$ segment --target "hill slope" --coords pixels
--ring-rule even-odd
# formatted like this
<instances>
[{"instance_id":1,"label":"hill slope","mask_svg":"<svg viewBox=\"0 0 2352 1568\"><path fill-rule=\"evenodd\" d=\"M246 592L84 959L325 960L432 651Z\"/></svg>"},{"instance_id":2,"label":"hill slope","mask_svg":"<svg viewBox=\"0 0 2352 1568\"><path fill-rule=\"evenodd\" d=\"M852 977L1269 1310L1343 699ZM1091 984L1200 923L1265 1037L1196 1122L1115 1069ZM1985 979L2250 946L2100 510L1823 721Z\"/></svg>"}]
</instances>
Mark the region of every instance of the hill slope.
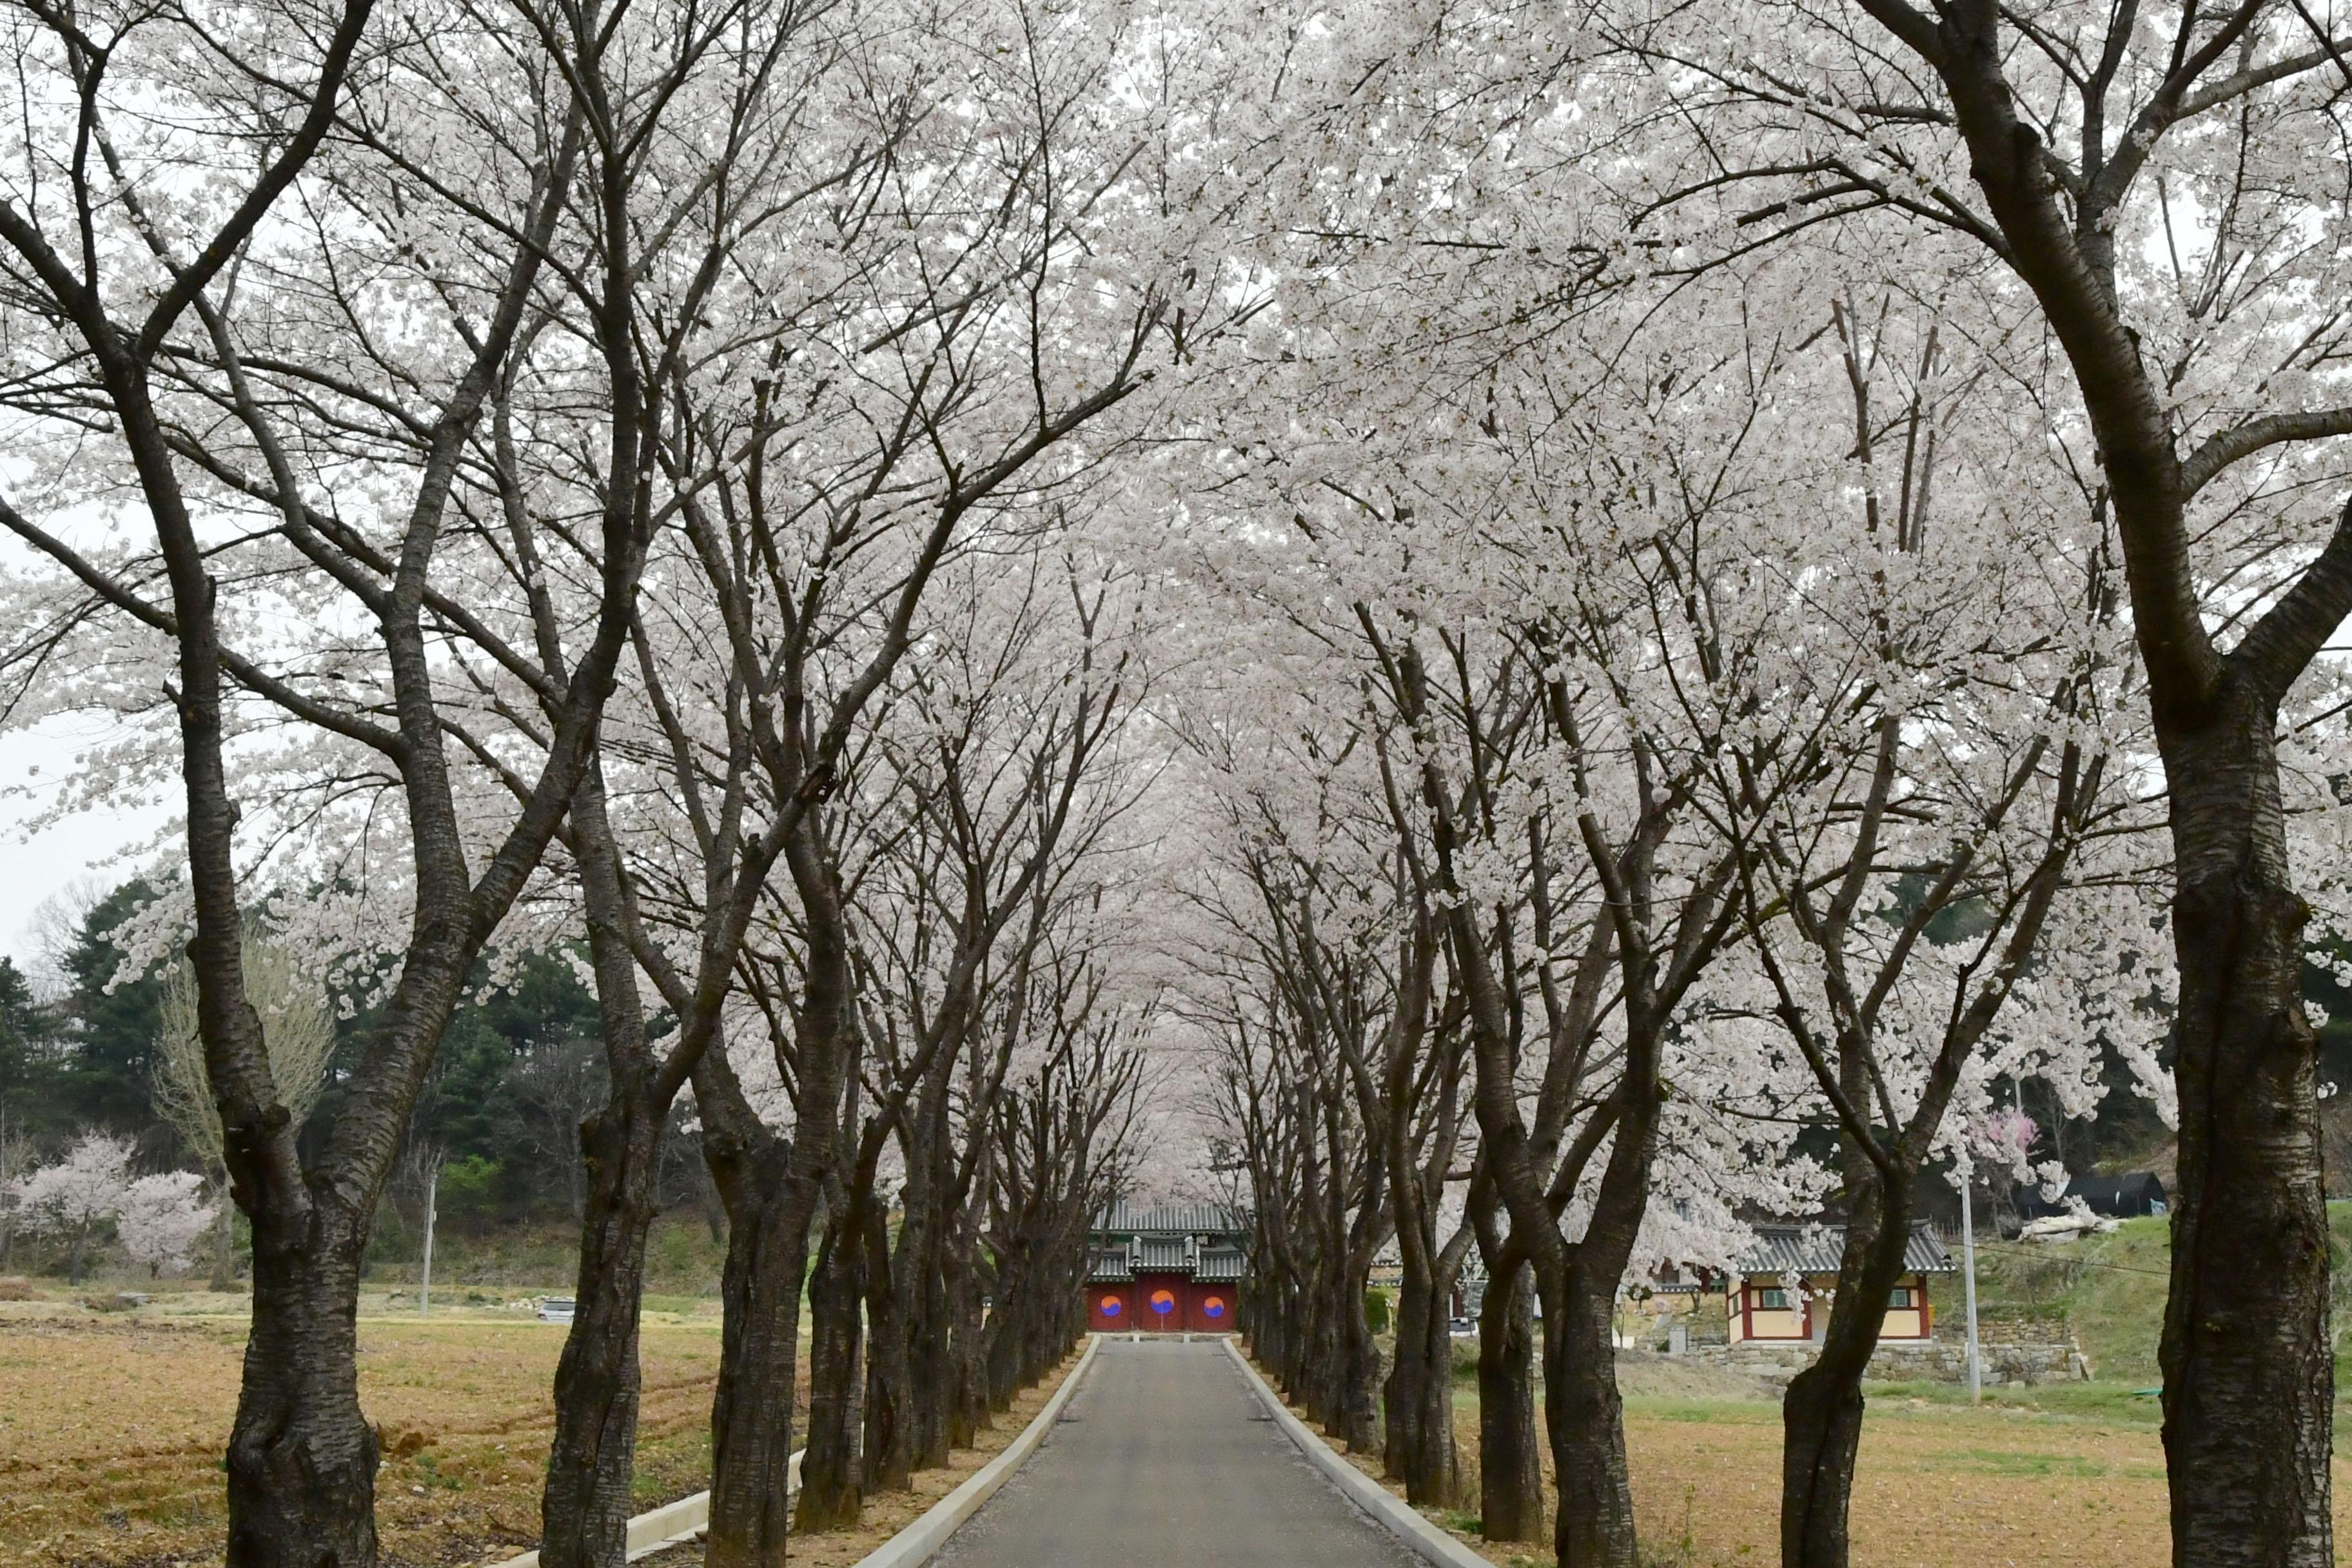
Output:
<instances>
[{"instance_id":1,"label":"hill slope","mask_svg":"<svg viewBox=\"0 0 2352 1568\"><path fill-rule=\"evenodd\" d=\"M2111 1235L2077 1242L2029 1244L1980 1242L1978 1248L1979 1315L2073 1331L2100 1380L2152 1384L2158 1383L2158 1347L2168 1284L2169 1220L2160 1216L2126 1221ZM2344 1384L2347 1337L2352 1337L2352 1201L2329 1204L2339 1387Z\"/></svg>"}]
</instances>

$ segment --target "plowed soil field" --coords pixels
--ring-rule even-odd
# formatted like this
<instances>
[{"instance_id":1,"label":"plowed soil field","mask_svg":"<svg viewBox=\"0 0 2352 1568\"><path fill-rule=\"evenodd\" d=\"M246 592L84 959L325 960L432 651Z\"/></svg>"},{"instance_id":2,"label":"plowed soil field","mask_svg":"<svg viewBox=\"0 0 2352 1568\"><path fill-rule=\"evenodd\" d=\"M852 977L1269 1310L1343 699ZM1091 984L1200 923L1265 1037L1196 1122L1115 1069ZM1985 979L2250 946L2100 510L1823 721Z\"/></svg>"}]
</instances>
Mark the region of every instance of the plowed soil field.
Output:
<instances>
[{"instance_id":1,"label":"plowed soil field","mask_svg":"<svg viewBox=\"0 0 2352 1568\"><path fill-rule=\"evenodd\" d=\"M2163 1568L2169 1563L2167 1488L2154 1401L2135 1399L2122 1388L2074 1385L2039 1390L2000 1390L1980 1408L1959 1404L1951 1390L1923 1399L1901 1388L1878 1390L1870 1400L1851 1517L1853 1563L1864 1568ZM1777 1562L1781 1429L1777 1398L1748 1380L1621 1357L1628 1455L1644 1561L1660 1568L1741 1568ZM1475 1537L1478 1424L1475 1394L1457 1388L1455 1427L1468 1510L1432 1513L1493 1563L1507 1568L1549 1568L1549 1549L1481 1542ZM2335 1481L2338 1540L2352 1540L2352 1464L2337 1460ZM1350 1456L1369 1475L1381 1476L1379 1459Z\"/></svg>"},{"instance_id":2,"label":"plowed soil field","mask_svg":"<svg viewBox=\"0 0 2352 1568\"><path fill-rule=\"evenodd\" d=\"M236 1318L156 1318L18 1310L0 1318L0 1568L216 1563L225 1521L220 1460L235 1406L245 1330ZM551 1422L551 1384L565 1330L531 1321L436 1317L432 1321L362 1321L359 1333L362 1407L383 1432L386 1458L378 1479L378 1521L388 1563L445 1568L507 1558L537 1542L539 1493ZM646 1507L707 1485L709 1406L720 1342L716 1315L706 1321L647 1321L643 1337L644 1390L636 1489Z\"/></svg>"}]
</instances>

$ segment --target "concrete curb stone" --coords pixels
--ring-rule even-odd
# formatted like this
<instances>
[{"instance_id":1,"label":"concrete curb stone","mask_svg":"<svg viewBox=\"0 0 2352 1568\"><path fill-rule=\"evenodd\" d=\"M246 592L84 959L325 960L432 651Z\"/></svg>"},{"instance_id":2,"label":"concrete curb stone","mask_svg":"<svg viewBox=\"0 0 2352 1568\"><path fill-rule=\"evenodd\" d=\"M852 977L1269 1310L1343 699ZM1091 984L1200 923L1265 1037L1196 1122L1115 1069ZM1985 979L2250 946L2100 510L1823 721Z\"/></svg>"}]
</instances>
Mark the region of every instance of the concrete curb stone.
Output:
<instances>
[{"instance_id":1,"label":"concrete curb stone","mask_svg":"<svg viewBox=\"0 0 2352 1568\"><path fill-rule=\"evenodd\" d=\"M1437 1526L1331 1447L1289 1411L1231 1339L1225 1341L1226 1349L1283 1431L1344 1495L1402 1541L1413 1552L1439 1568L1494 1568L1487 1560Z\"/></svg>"},{"instance_id":2,"label":"concrete curb stone","mask_svg":"<svg viewBox=\"0 0 2352 1568\"><path fill-rule=\"evenodd\" d=\"M944 1545L951 1534L999 1489L1042 1443L1091 1365L1101 1336L1090 1334L1087 1349L1051 1399L1012 1444L929 1510L858 1563L856 1568L913 1568L927 1561Z\"/></svg>"},{"instance_id":3,"label":"concrete curb stone","mask_svg":"<svg viewBox=\"0 0 2352 1568\"><path fill-rule=\"evenodd\" d=\"M708 1525L709 1495L707 1489L631 1519L626 1532L626 1560L631 1562L690 1542L703 1534ZM498 1563L495 1568L538 1568L540 1553L536 1550ZM791 1455L789 1473L789 1490L797 1493L803 1449Z\"/></svg>"}]
</instances>

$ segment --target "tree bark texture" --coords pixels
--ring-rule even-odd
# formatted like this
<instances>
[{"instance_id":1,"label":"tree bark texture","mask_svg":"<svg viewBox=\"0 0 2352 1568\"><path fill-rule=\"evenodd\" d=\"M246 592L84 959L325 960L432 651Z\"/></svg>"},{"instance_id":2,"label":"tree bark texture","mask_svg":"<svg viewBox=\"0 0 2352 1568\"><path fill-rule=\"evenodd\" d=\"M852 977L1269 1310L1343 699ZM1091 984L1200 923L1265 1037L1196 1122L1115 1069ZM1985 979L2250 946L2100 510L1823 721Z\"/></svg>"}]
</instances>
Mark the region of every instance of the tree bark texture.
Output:
<instances>
[{"instance_id":1,"label":"tree bark texture","mask_svg":"<svg viewBox=\"0 0 2352 1568\"><path fill-rule=\"evenodd\" d=\"M543 1494L541 1562L547 1568L619 1568L625 1559L640 1388L638 1343L646 1235L655 1214L659 1144L668 1108L638 1092L625 1092L583 1124L581 1135L588 1178L574 1318L553 1381L556 1423Z\"/></svg>"},{"instance_id":2,"label":"tree bark texture","mask_svg":"<svg viewBox=\"0 0 2352 1568\"><path fill-rule=\"evenodd\" d=\"M2316 1040L2301 997L2305 904L2293 889L2285 863L2272 708L2231 683L2202 725L2170 724L2165 750L2180 882L2172 911L2180 984L2174 1068L2180 1105L2179 1181L2171 1217L2171 1280L2159 1349L2175 1562L2186 1568L2220 1564L2312 1568L2334 1563L2329 1467L2336 1386L2328 1313L2328 1240L2316 1093Z\"/></svg>"},{"instance_id":3,"label":"tree bark texture","mask_svg":"<svg viewBox=\"0 0 2352 1568\"><path fill-rule=\"evenodd\" d=\"M859 1479L865 1492L909 1489L912 1477L913 1365L908 1331L908 1304L895 1276L885 1216L877 1204L864 1210L861 1231L866 1258L865 1271L867 1346ZM908 1234L923 1223L910 1214L902 1222L899 1247L903 1258L910 1244Z\"/></svg>"},{"instance_id":4,"label":"tree bark texture","mask_svg":"<svg viewBox=\"0 0 2352 1568\"><path fill-rule=\"evenodd\" d=\"M361 1242L350 1234L320 1234L299 1253L273 1237L265 1245L257 1229L254 1268L254 1298L237 1409L227 1454L229 1519L227 1561L231 1563L361 1568L376 1561L377 1539L373 1514L373 1484L380 1456L376 1435L361 1412L357 1395L355 1301Z\"/></svg>"},{"instance_id":5,"label":"tree bark texture","mask_svg":"<svg viewBox=\"0 0 2352 1568\"><path fill-rule=\"evenodd\" d=\"M818 1184L793 1172L795 1148L763 1130L755 1144L709 1152L715 1184L729 1210L728 1248L722 1280L722 1353L712 1415L712 1478L705 1562L708 1568L782 1568L790 1530L790 1459L795 1438L794 1405L801 1301L807 1273L810 1227L819 1196Z\"/></svg>"},{"instance_id":6,"label":"tree bark texture","mask_svg":"<svg viewBox=\"0 0 2352 1568\"><path fill-rule=\"evenodd\" d=\"M1480 1512L1482 1538L1492 1541L1536 1541L1542 1535L1544 1502L1534 1394L1536 1366L1535 1289L1531 1272L1523 1262L1513 1260L1498 1273L1491 1273L1481 1315L1478 1381L1480 1398Z\"/></svg>"},{"instance_id":7,"label":"tree bark texture","mask_svg":"<svg viewBox=\"0 0 2352 1568\"><path fill-rule=\"evenodd\" d=\"M803 1531L845 1527L857 1521L863 1504L858 1457L863 1367L863 1217L848 1211L849 1205L835 1205L823 1236L809 1290L812 1327L809 1431L793 1525Z\"/></svg>"},{"instance_id":8,"label":"tree bark texture","mask_svg":"<svg viewBox=\"0 0 2352 1568\"><path fill-rule=\"evenodd\" d=\"M1849 1559L1849 1512L1865 1405L1862 1384L1884 1324L1884 1305L1902 1276L1909 1235L1909 1172L1899 1183L1871 1177L1856 1183L1838 1284L1821 1354L1791 1381L1783 1402L1783 1476L1780 1521L1782 1561L1786 1568L1846 1568Z\"/></svg>"},{"instance_id":9,"label":"tree bark texture","mask_svg":"<svg viewBox=\"0 0 2352 1568\"><path fill-rule=\"evenodd\" d=\"M1544 1365L1546 1428L1554 1460L1558 1501L1553 1539L1560 1568L1633 1568L1637 1563L1636 1538L1612 1334L1615 1288L1620 1273L1575 1268L1545 1305Z\"/></svg>"}]
</instances>

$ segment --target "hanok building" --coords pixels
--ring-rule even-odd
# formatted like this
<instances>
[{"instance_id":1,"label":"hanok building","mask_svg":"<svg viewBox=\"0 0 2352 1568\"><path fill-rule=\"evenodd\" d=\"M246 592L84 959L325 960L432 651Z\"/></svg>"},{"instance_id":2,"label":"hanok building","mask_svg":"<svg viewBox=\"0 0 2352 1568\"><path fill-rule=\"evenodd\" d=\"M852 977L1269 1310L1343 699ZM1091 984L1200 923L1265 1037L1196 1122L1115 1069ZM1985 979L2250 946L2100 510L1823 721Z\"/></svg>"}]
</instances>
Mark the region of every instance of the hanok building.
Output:
<instances>
[{"instance_id":1,"label":"hanok building","mask_svg":"<svg viewBox=\"0 0 2352 1568\"><path fill-rule=\"evenodd\" d=\"M1755 1241L1725 1279L1729 1343L1818 1341L1825 1336L1845 1237L1842 1224L1801 1223L1754 1225ZM1906 1246L1904 1274L1891 1290L1881 1326L1881 1341L1925 1341L1932 1338L1933 1309L1929 1297L1929 1276L1958 1271L1950 1253L1926 1226L1914 1226Z\"/></svg>"},{"instance_id":2,"label":"hanok building","mask_svg":"<svg viewBox=\"0 0 2352 1568\"><path fill-rule=\"evenodd\" d=\"M1098 1214L1089 1235L1091 1262L1086 1289L1089 1329L1098 1331L1232 1331L1248 1265L1241 1244L1246 1233L1235 1215L1217 1205L1141 1206L1120 1203Z\"/></svg>"}]
</instances>

